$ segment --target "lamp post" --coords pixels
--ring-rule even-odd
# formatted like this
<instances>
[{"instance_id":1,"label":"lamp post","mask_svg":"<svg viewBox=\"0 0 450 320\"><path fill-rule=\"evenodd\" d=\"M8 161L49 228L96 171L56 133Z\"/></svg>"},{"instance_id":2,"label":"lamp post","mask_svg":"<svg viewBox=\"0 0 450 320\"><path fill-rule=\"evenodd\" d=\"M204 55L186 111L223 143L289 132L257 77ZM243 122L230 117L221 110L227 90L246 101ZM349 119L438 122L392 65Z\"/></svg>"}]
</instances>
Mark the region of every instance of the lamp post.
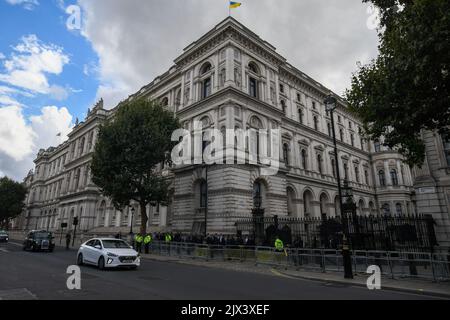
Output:
<instances>
[{"instance_id":1,"label":"lamp post","mask_svg":"<svg viewBox=\"0 0 450 320\"><path fill-rule=\"evenodd\" d=\"M342 251L344 263L344 278L353 278L352 269L351 263L350 252L347 241L348 241L348 227L346 223L344 223L346 220L346 216L343 210L343 204L341 183L340 174L338 155L336 136L335 132L334 117L334 111L337 107L337 99L330 93L324 101L325 106L326 110L330 113L332 132L333 143L334 147L335 163L335 167L339 199L339 203L343 227L343 246Z\"/></svg>"},{"instance_id":2,"label":"lamp post","mask_svg":"<svg viewBox=\"0 0 450 320\"><path fill-rule=\"evenodd\" d=\"M134 234L133 233L133 221L135 209L132 205L131 210L131 216L130 231L130 235Z\"/></svg>"},{"instance_id":3,"label":"lamp post","mask_svg":"<svg viewBox=\"0 0 450 320\"><path fill-rule=\"evenodd\" d=\"M265 209L261 208L262 204L262 198L260 193L258 191L258 193L254 195L253 199L254 207L252 210L254 229L255 234L254 235L255 244L258 246L262 245L264 241L263 242L264 234L264 215Z\"/></svg>"}]
</instances>

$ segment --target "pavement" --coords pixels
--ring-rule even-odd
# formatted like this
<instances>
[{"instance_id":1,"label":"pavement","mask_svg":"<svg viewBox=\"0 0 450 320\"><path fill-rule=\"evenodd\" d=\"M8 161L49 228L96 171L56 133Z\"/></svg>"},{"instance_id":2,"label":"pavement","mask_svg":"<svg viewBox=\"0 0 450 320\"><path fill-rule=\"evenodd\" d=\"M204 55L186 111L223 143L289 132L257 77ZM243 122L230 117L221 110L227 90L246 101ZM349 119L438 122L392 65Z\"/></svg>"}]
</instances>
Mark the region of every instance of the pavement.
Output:
<instances>
[{"instance_id":1,"label":"pavement","mask_svg":"<svg viewBox=\"0 0 450 320\"><path fill-rule=\"evenodd\" d=\"M69 276L66 272L68 266L75 264L77 251L57 247L53 253L29 252L22 251L20 242L13 241L8 244L0 244L0 299L11 300L130 300L310 300L314 299L339 300L441 300L444 296L431 295L427 290L421 293L389 290L369 290L356 283L336 283L329 279L319 281L292 274L285 270L279 270L263 267L257 267L239 263L226 263L184 260L152 255L144 255L140 267L136 270L119 269L102 271L94 267L86 266L81 267L81 290L69 290L66 285Z\"/></svg>"},{"instance_id":2,"label":"pavement","mask_svg":"<svg viewBox=\"0 0 450 320\"><path fill-rule=\"evenodd\" d=\"M229 270L252 272L264 274L273 274L292 279L299 279L322 282L328 285L346 285L363 287L367 289L367 280L370 275L366 274L354 274L354 279L344 279L343 273L337 273L329 272L325 273L303 270L295 270L275 267L260 266L256 266L252 263L240 262L212 261L210 260L181 258L148 254L141 254L145 258L158 261L168 261L177 263L217 268L221 268ZM450 282L436 282L420 279L393 279L383 276L381 280L381 286L383 290L395 291L430 296L441 297L446 299L450 299Z\"/></svg>"}]
</instances>

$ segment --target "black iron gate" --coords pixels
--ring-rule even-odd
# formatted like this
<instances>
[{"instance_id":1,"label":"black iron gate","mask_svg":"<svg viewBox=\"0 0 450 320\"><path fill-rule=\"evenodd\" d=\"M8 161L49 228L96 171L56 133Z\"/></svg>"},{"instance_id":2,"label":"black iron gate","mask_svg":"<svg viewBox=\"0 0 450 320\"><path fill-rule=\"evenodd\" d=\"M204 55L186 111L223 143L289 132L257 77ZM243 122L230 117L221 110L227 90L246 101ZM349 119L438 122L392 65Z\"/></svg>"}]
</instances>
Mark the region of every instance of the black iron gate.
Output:
<instances>
[{"instance_id":1,"label":"black iron gate","mask_svg":"<svg viewBox=\"0 0 450 320\"><path fill-rule=\"evenodd\" d=\"M352 249L356 250L425 251L430 251L437 243L434 230L434 222L431 215L422 215L368 216L349 215L336 217L318 218L299 218L279 217L275 216L262 218L264 225L264 245L273 246L275 237L279 236L284 243L293 247L316 248L339 248L342 243L343 235L347 235ZM246 233L255 237L255 222L253 218L248 218L237 221L236 225L238 233Z\"/></svg>"}]
</instances>

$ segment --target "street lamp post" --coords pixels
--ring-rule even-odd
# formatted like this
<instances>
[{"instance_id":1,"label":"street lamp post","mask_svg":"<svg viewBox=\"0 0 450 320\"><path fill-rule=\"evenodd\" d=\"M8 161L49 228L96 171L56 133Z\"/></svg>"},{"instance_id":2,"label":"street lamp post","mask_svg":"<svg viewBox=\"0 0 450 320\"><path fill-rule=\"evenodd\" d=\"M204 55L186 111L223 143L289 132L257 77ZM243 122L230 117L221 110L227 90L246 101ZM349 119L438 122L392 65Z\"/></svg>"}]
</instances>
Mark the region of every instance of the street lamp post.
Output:
<instances>
[{"instance_id":1,"label":"street lamp post","mask_svg":"<svg viewBox=\"0 0 450 320\"><path fill-rule=\"evenodd\" d=\"M346 217L343 211L342 191L341 184L339 164L338 155L337 144L335 131L334 118L334 111L337 107L337 100L334 96L330 94L324 101L326 109L330 114L332 131L332 135L334 147L335 163L335 168L337 180L337 184L338 190L340 211L343 224L343 246L342 251L344 263L344 278L353 278L351 262L351 259L349 264L350 252L347 241L348 241L348 233L347 224L343 222L346 221Z\"/></svg>"},{"instance_id":2,"label":"street lamp post","mask_svg":"<svg viewBox=\"0 0 450 320\"><path fill-rule=\"evenodd\" d=\"M135 209L134 207L131 207L131 216L130 231L130 235L134 234L133 233L133 221Z\"/></svg>"},{"instance_id":3,"label":"street lamp post","mask_svg":"<svg viewBox=\"0 0 450 320\"><path fill-rule=\"evenodd\" d=\"M255 245L259 246L263 245L264 239L264 215L265 209L261 208L262 204L262 198L260 194L256 194L253 199L254 203L254 207L252 210L254 229L254 235Z\"/></svg>"}]
</instances>

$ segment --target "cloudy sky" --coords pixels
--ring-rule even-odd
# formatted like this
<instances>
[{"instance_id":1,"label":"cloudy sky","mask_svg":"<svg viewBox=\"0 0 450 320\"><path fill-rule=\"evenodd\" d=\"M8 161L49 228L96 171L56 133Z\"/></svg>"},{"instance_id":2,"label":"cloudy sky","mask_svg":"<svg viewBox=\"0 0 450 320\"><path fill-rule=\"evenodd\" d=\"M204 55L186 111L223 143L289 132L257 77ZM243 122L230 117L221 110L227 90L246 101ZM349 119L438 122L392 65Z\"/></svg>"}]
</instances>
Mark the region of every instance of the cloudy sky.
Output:
<instances>
[{"instance_id":1,"label":"cloudy sky","mask_svg":"<svg viewBox=\"0 0 450 320\"><path fill-rule=\"evenodd\" d=\"M168 69L185 47L208 31L228 15L228 0L222 0L58 0L0 0L0 176L6 175L21 181L33 165L33 159L39 149L57 145L63 141L77 118L83 121L87 110L102 96L109 109ZM359 0L242 0L242 7L232 10L233 16L275 47L292 64L337 93L342 94L358 61L365 63L377 55L377 39L373 24L374 16L368 5Z\"/></svg>"}]
</instances>

